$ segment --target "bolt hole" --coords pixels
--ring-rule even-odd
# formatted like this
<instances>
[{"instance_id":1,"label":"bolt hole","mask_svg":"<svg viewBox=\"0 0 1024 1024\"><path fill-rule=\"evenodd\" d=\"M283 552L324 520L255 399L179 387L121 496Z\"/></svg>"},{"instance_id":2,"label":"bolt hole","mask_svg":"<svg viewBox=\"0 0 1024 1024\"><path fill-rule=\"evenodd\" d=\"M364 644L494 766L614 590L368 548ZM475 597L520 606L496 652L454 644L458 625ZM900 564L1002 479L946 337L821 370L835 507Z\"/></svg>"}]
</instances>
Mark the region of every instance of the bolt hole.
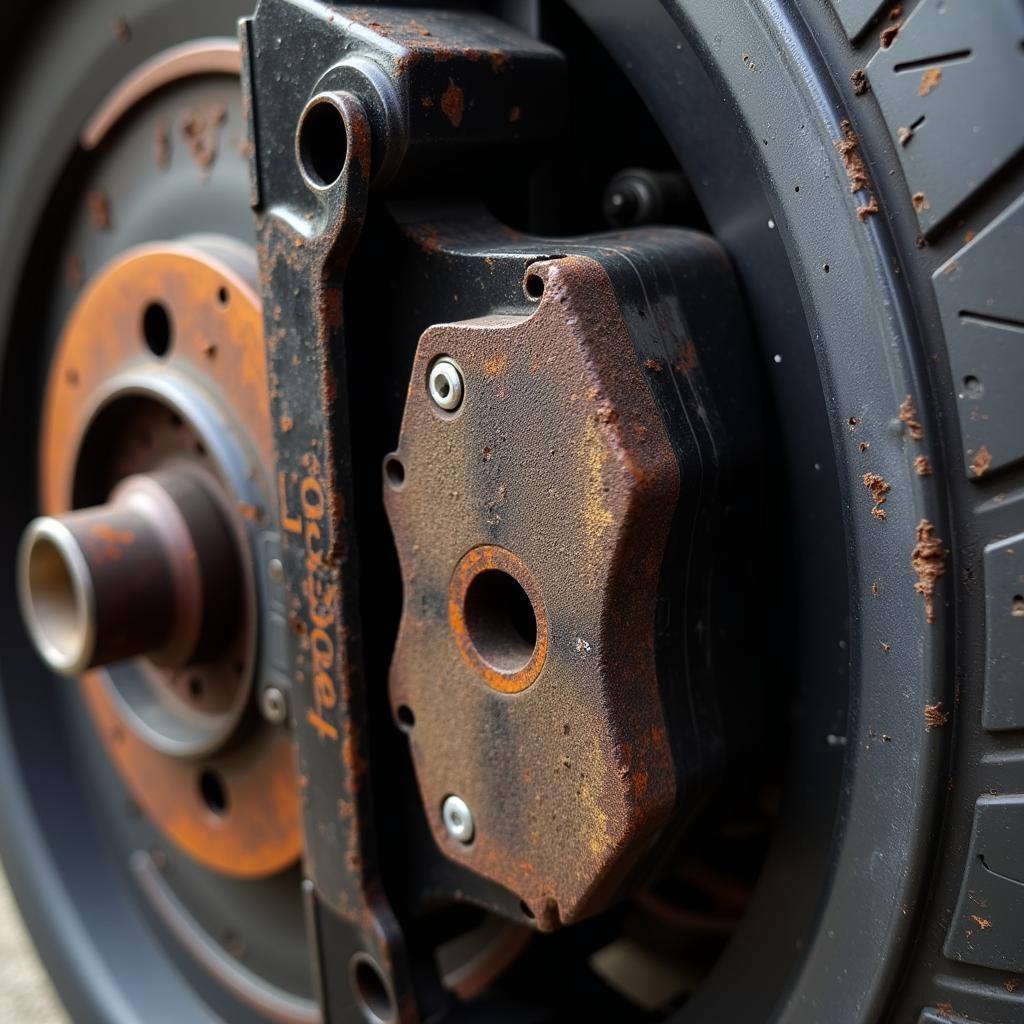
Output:
<instances>
[{"instance_id":1,"label":"bolt hole","mask_svg":"<svg viewBox=\"0 0 1024 1024\"><path fill-rule=\"evenodd\" d=\"M480 657L488 664L499 671L514 673L526 667L533 655L537 639L537 621L533 605L521 584L511 575L501 570L487 569L473 579L466 591L464 613L468 633Z\"/></svg>"},{"instance_id":2,"label":"bolt hole","mask_svg":"<svg viewBox=\"0 0 1024 1024\"><path fill-rule=\"evenodd\" d=\"M528 273L525 279L525 290L528 297L533 301L537 301L542 297L545 287L544 279L538 274L534 273Z\"/></svg>"},{"instance_id":3,"label":"bolt hole","mask_svg":"<svg viewBox=\"0 0 1024 1024\"><path fill-rule=\"evenodd\" d=\"M221 286L218 290L217 295L218 301L221 306L228 306L230 299L230 292L225 286Z\"/></svg>"},{"instance_id":4,"label":"bolt hole","mask_svg":"<svg viewBox=\"0 0 1024 1024\"><path fill-rule=\"evenodd\" d=\"M385 476L388 482L393 488L398 489L404 485L406 476L404 464L397 456L389 456L385 461L384 466Z\"/></svg>"},{"instance_id":5,"label":"bolt hole","mask_svg":"<svg viewBox=\"0 0 1024 1024\"><path fill-rule=\"evenodd\" d=\"M535 915L525 900L520 900L520 907L525 917L531 920L535 919Z\"/></svg>"},{"instance_id":6,"label":"bolt hole","mask_svg":"<svg viewBox=\"0 0 1024 1024\"><path fill-rule=\"evenodd\" d=\"M152 353L159 358L165 357L171 347L172 331L170 316L166 307L161 302L152 302L144 309L142 324L144 340Z\"/></svg>"},{"instance_id":7,"label":"bolt hole","mask_svg":"<svg viewBox=\"0 0 1024 1024\"><path fill-rule=\"evenodd\" d=\"M826 263L826 264L823 265L823 272L827 274L830 272L830 265Z\"/></svg>"},{"instance_id":8,"label":"bolt hole","mask_svg":"<svg viewBox=\"0 0 1024 1024\"><path fill-rule=\"evenodd\" d=\"M973 398L979 398L983 392L983 388L979 379L974 376L970 375L963 378L963 387L968 397Z\"/></svg>"},{"instance_id":9,"label":"bolt hole","mask_svg":"<svg viewBox=\"0 0 1024 1024\"><path fill-rule=\"evenodd\" d=\"M207 808L218 817L224 816L227 812L229 804L227 789L220 775L212 769L206 769L201 772L199 779L199 786L200 794Z\"/></svg>"},{"instance_id":10,"label":"bolt hole","mask_svg":"<svg viewBox=\"0 0 1024 1024\"><path fill-rule=\"evenodd\" d=\"M1011 604L1011 614L1015 617L1024 617L1024 595L1017 594L1013 596Z\"/></svg>"},{"instance_id":11,"label":"bolt hole","mask_svg":"<svg viewBox=\"0 0 1024 1024\"><path fill-rule=\"evenodd\" d=\"M301 168L307 179L316 187L325 188L333 184L340 176L344 166L347 152L347 130L340 110L329 100L321 98L313 100L303 116L299 126L299 155Z\"/></svg>"},{"instance_id":12,"label":"bolt hole","mask_svg":"<svg viewBox=\"0 0 1024 1024\"><path fill-rule=\"evenodd\" d=\"M413 728L415 724L415 716L413 710L407 705L403 704L398 706L396 712L396 716L399 727L405 730L409 730Z\"/></svg>"},{"instance_id":13,"label":"bolt hole","mask_svg":"<svg viewBox=\"0 0 1024 1024\"><path fill-rule=\"evenodd\" d=\"M389 986L380 969L367 954L356 954L352 959L350 968L352 988L364 1015L370 1024L390 1024L395 1018L394 1002Z\"/></svg>"}]
</instances>

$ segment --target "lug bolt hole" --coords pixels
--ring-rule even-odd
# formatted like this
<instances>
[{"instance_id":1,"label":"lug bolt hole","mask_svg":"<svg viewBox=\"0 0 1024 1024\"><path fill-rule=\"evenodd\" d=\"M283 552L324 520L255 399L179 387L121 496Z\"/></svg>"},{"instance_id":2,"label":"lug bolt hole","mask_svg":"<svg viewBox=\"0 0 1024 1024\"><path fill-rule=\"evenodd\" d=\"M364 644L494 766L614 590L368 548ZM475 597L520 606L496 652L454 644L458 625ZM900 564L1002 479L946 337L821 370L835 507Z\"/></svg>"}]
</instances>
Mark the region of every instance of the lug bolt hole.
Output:
<instances>
[{"instance_id":1,"label":"lug bolt hole","mask_svg":"<svg viewBox=\"0 0 1024 1024\"><path fill-rule=\"evenodd\" d=\"M300 167L308 182L317 188L327 188L337 181L341 174L345 163L347 151L347 130L341 111L330 98L322 95L313 99L303 114L298 127L298 151Z\"/></svg>"},{"instance_id":2,"label":"lug bolt hole","mask_svg":"<svg viewBox=\"0 0 1024 1024\"><path fill-rule=\"evenodd\" d=\"M390 987L381 970L373 960L364 953L354 955L350 963L350 975L353 992L365 1018L371 1024L391 1024L396 1018L394 998L391 993Z\"/></svg>"},{"instance_id":3,"label":"lug bolt hole","mask_svg":"<svg viewBox=\"0 0 1024 1024\"><path fill-rule=\"evenodd\" d=\"M143 336L147 346L153 354L159 358L165 357L170 350L172 339L172 327L170 315L166 307L161 302L152 302L144 310L142 321Z\"/></svg>"},{"instance_id":4,"label":"lug bolt hole","mask_svg":"<svg viewBox=\"0 0 1024 1024\"><path fill-rule=\"evenodd\" d=\"M222 777L215 770L207 768L202 771L199 777L199 791L205 805L216 817L222 817L227 814L229 803L228 793Z\"/></svg>"}]
</instances>

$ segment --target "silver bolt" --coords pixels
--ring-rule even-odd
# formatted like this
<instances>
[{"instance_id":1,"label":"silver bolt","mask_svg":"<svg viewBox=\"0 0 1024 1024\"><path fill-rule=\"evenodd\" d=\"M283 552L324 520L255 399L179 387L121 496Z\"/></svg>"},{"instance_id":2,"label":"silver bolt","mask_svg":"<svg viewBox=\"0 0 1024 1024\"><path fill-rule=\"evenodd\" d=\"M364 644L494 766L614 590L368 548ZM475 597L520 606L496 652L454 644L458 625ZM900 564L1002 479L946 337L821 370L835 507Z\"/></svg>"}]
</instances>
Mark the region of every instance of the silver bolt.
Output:
<instances>
[{"instance_id":1,"label":"silver bolt","mask_svg":"<svg viewBox=\"0 0 1024 1024\"><path fill-rule=\"evenodd\" d=\"M273 725L280 725L285 724L288 718L288 705L287 698L281 689L272 685L264 688L260 695L260 710L265 719Z\"/></svg>"},{"instance_id":2,"label":"silver bolt","mask_svg":"<svg viewBox=\"0 0 1024 1024\"><path fill-rule=\"evenodd\" d=\"M267 568L268 575L271 580L276 583L282 582L284 577L283 565L280 559L276 558L272 558L269 562Z\"/></svg>"},{"instance_id":3,"label":"silver bolt","mask_svg":"<svg viewBox=\"0 0 1024 1024\"><path fill-rule=\"evenodd\" d=\"M459 796L452 794L445 798L442 808L442 817L446 830L451 837L461 843L466 844L470 843L474 836L474 824L471 812L465 801Z\"/></svg>"},{"instance_id":4,"label":"silver bolt","mask_svg":"<svg viewBox=\"0 0 1024 1024\"><path fill-rule=\"evenodd\" d=\"M454 411L460 406L463 398L464 388L463 379L460 369L454 361L448 357L440 357L431 367L428 378L428 387L431 398L438 407L446 411Z\"/></svg>"}]
</instances>

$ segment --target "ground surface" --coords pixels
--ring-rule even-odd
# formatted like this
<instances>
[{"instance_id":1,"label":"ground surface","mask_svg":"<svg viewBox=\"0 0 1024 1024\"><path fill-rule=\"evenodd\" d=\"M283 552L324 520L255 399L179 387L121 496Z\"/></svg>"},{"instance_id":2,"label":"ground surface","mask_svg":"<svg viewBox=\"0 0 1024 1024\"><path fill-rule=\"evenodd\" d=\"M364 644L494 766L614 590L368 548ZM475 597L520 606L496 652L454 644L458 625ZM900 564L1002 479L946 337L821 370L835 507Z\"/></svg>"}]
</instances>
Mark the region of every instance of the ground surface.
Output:
<instances>
[{"instance_id":1,"label":"ground surface","mask_svg":"<svg viewBox=\"0 0 1024 1024\"><path fill-rule=\"evenodd\" d=\"M62 1009L46 974L37 957L5 879L0 873L0 1024L66 1024L68 1018Z\"/></svg>"}]
</instances>

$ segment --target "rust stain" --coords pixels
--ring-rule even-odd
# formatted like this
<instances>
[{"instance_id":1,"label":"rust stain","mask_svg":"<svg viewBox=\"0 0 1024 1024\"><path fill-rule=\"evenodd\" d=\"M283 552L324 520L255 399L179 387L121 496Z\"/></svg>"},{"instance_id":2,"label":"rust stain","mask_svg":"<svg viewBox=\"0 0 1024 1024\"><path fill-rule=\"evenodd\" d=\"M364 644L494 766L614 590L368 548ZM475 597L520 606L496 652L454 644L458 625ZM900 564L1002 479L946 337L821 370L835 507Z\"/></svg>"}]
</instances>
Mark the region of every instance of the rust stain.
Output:
<instances>
[{"instance_id":1,"label":"rust stain","mask_svg":"<svg viewBox=\"0 0 1024 1024\"><path fill-rule=\"evenodd\" d=\"M972 913L971 918L982 930L989 930L992 926L991 920Z\"/></svg>"},{"instance_id":2,"label":"rust stain","mask_svg":"<svg viewBox=\"0 0 1024 1024\"><path fill-rule=\"evenodd\" d=\"M908 394L899 407L898 418L905 426L908 433L913 440L919 442L923 440L924 436L923 428L917 417L917 411L912 396Z\"/></svg>"},{"instance_id":3,"label":"rust stain","mask_svg":"<svg viewBox=\"0 0 1024 1024\"><path fill-rule=\"evenodd\" d=\"M911 198L913 207L916 212L920 213L930 208L930 204L925 193L920 191L913 194Z\"/></svg>"},{"instance_id":4,"label":"rust stain","mask_svg":"<svg viewBox=\"0 0 1024 1024\"><path fill-rule=\"evenodd\" d=\"M924 455L918 455L914 461L914 468L917 475L922 477L931 476L933 471L928 457Z\"/></svg>"},{"instance_id":5,"label":"rust stain","mask_svg":"<svg viewBox=\"0 0 1024 1024\"><path fill-rule=\"evenodd\" d=\"M924 720L926 730L930 731L936 728L940 728L948 723L951 716L948 711L943 710L943 701L932 704L926 704L924 708Z\"/></svg>"},{"instance_id":6,"label":"rust stain","mask_svg":"<svg viewBox=\"0 0 1024 1024\"><path fill-rule=\"evenodd\" d=\"M918 579L914 589L924 598L926 623L931 624L935 622L934 605L934 595L937 581L945 572L945 561L947 553L940 538L935 535L934 526L926 519L921 519L916 529L916 543L911 556L911 564Z\"/></svg>"},{"instance_id":7,"label":"rust stain","mask_svg":"<svg viewBox=\"0 0 1024 1024\"><path fill-rule=\"evenodd\" d=\"M989 469L993 460L987 446L982 444L972 459L970 465L971 470L976 478L982 477Z\"/></svg>"},{"instance_id":8,"label":"rust stain","mask_svg":"<svg viewBox=\"0 0 1024 1024\"><path fill-rule=\"evenodd\" d=\"M441 100L441 109L453 127L458 128L462 123L464 112L464 97L462 89L450 78L448 87L442 95Z\"/></svg>"},{"instance_id":9,"label":"rust stain","mask_svg":"<svg viewBox=\"0 0 1024 1024\"><path fill-rule=\"evenodd\" d=\"M853 85L855 95L859 96L865 94L869 88L869 84L865 70L862 68L857 68L851 73L850 78Z\"/></svg>"},{"instance_id":10,"label":"rust stain","mask_svg":"<svg viewBox=\"0 0 1024 1024\"><path fill-rule=\"evenodd\" d=\"M834 144L844 164L852 193L866 191L868 195L866 203L859 206L856 211L859 219L863 221L869 216L878 212L877 202L873 193L867 166L861 153L858 138L849 120L844 119L840 125L843 137Z\"/></svg>"},{"instance_id":11,"label":"rust stain","mask_svg":"<svg viewBox=\"0 0 1024 1024\"><path fill-rule=\"evenodd\" d=\"M103 189L94 189L87 194L87 210L89 218L94 227L102 231L109 231L112 226L112 215L109 197Z\"/></svg>"},{"instance_id":12,"label":"rust stain","mask_svg":"<svg viewBox=\"0 0 1024 1024\"><path fill-rule=\"evenodd\" d=\"M886 517L886 513L882 506L886 503L888 494L891 490L891 485L881 476L875 473L870 472L863 475L863 483L870 491L874 503L871 513L875 518L884 521Z\"/></svg>"},{"instance_id":13,"label":"rust stain","mask_svg":"<svg viewBox=\"0 0 1024 1024\"><path fill-rule=\"evenodd\" d=\"M926 96L938 86L941 80L942 74L941 68L937 67L933 67L924 71L921 77L918 90L918 95L922 97Z\"/></svg>"},{"instance_id":14,"label":"rust stain","mask_svg":"<svg viewBox=\"0 0 1024 1024\"><path fill-rule=\"evenodd\" d=\"M881 31L879 38L880 45L882 49L888 49L894 42L902 26L898 20L896 23L888 26Z\"/></svg>"},{"instance_id":15,"label":"rust stain","mask_svg":"<svg viewBox=\"0 0 1024 1024\"><path fill-rule=\"evenodd\" d=\"M181 121L181 130L189 151L194 161L204 175L209 173L218 155L221 129L227 118L227 108L221 103L217 103L187 111L183 115Z\"/></svg>"}]
</instances>

